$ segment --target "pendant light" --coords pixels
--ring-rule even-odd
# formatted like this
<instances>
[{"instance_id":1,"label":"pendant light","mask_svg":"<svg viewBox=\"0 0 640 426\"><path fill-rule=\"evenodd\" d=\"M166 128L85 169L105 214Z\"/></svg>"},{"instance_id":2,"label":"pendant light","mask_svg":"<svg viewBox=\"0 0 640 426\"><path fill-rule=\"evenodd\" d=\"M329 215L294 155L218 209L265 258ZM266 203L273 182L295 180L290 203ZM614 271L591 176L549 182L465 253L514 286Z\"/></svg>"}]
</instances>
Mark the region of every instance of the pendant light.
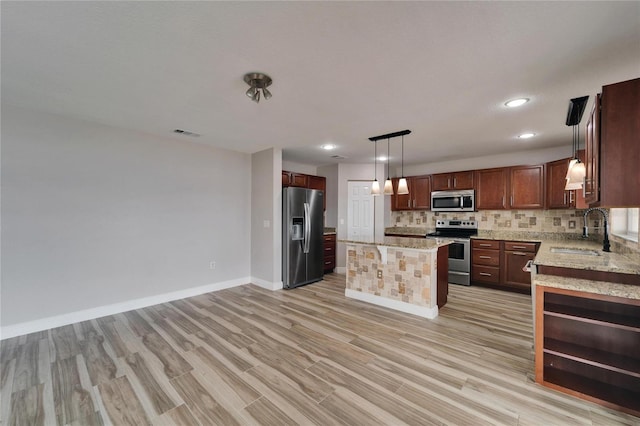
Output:
<instances>
[{"instance_id":1,"label":"pendant light","mask_svg":"<svg viewBox=\"0 0 640 426\"><path fill-rule=\"evenodd\" d=\"M390 154L389 144L390 138L387 138L388 145L387 162L387 179L385 180L384 189L383 191L384 195L392 195L394 194L393 189L392 182L389 176L389 152Z\"/></svg>"},{"instance_id":2,"label":"pendant light","mask_svg":"<svg viewBox=\"0 0 640 426\"><path fill-rule=\"evenodd\" d=\"M400 195L404 195L409 194L408 185L407 180L404 175L404 135L402 135L402 143L401 160L402 164L401 169L401 178L398 183L397 194Z\"/></svg>"},{"instance_id":3,"label":"pendant light","mask_svg":"<svg viewBox=\"0 0 640 426\"><path fill-rule=\"evenodd\" d=\"M371 189L371 195L376 196L382 195L381 194L381 192L380 185L377 179L377 140L375 140L374 143L374 181L372 182Z\"/></svg>"},{"instance_id":4,"label":"pendant light","mask_svg":"<svg viewBox=\"0 0 640 426\"><path fill-rule=\"evenodd\" d=\"M573 158L569 164L566 176L566 181L565 190L577 190L582 189L586 172L586 167L579 159L577 153L579 146L579 129L578 125L580 121L588 100L588 96L583 96L583 97L571 99L567 115L566 124L573 126L572 144L573 154Z\"/></svg>"}]
</instances>

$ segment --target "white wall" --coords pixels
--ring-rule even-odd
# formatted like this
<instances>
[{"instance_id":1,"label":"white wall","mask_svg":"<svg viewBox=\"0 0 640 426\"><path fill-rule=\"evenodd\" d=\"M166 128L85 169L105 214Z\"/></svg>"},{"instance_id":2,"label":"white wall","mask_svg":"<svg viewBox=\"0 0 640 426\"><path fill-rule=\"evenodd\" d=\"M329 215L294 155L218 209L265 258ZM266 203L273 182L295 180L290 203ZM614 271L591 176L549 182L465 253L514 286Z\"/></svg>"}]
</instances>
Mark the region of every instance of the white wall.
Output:
<instances>
[{"instance_id":1,"label":"white wall","mask_svg":"<svg viewBox=\"0 0 640 426\"><path fill-rule=\"evenodd\" d=\"M281 175L282 165L282 155L281 150L272 148L252 154L251 181L252 206L251 211L251 268L252 282L266 288L273 289L282 288L282 205Z\"/></svg>"},{"instance_id":2,"label":"white wall","mask_svg":"<svg viewBox=\"0 0 640 426\"><path fill-rule=\"evenodd\" d=\"M317 175L317 167L315 166L283 160L282 161L282 170L299 173L311 175Z\"/></svg>"},{"instance_id":3,"label":"white wall","mask_svg":"<svg viewBox=\"0 0 640 426\"><path fill-rule=\"evenodd\" d=\"M230 280L250 277L250 193L251 159L248 155L194 143L190 139L178 140L158 137L59 116L33 112L2 105L2 271L1 323L5 326ZM216 261L216 269L210 270L210 261Z\"/></svg>"},{"instance_id":4,"label":"white wall","mask_svg":"<svg viewBox=\"0 0 640 426\"><path fill-rule=\"evenodd\" d=\"M318 167L317 174L326 178L326 199L325 222L325 227L337 227L338 221L337 217L338 211L338 181L339 183L338 175L339 169L338 164Z\"/></svg>"}]
</instances>

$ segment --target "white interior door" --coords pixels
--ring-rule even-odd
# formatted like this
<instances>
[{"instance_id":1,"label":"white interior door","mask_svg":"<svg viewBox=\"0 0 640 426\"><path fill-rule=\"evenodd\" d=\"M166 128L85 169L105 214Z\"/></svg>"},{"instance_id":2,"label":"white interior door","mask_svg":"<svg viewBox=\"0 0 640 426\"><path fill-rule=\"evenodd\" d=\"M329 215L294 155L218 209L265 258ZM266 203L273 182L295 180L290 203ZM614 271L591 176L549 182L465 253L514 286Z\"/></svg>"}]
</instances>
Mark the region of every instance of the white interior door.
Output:
<instances>
[{"instance_id":1,"label":"white interior door","mask_svg":"<svg viewBox=\"0 0 640 426\"><path fill-rule=\"evenodd\" d=\"M371 190L371 182L353 181L348 181L348 213L347 234L349 240L359 241L372 242L374 238L374 197L370 194Z\"/></svg>"}]
</instances>

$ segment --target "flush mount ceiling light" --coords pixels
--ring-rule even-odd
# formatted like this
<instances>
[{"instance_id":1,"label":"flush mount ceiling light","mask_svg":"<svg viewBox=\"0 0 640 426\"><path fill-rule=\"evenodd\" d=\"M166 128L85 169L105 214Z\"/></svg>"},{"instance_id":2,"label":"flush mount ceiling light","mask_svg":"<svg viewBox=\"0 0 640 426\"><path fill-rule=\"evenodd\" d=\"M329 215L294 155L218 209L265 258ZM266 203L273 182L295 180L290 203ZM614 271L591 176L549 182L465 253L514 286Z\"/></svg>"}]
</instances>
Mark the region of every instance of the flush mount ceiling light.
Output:
<instances>
[{"instance_id":1,"label":"flush mount ceiling light","mask_svg":"<svg viewBox=\"0 0 640 426\"><path fill-rule=\"evenodd\" d=\"M325 144L321 146L322 149L327 150L332 150L336 148L336 145L334 144Z\"/></svg>"},{"instance_id":2,"label":"flush mount ceiling light","mask_svg":"<svg viewBox=\"0 0 640 426\"><path fill-rule=\"evenodd\" d=\"M251 87L246 91L246 95L252 100L257 103L259 102L260 98L260 93L261 91L265 99L270 99L272 96L271 92L266 88L272 84L272 79L268 75L260 73L247 73L244 77L244 81Z\"/></svg>"},{"instance_id":3,"label":"flush mount ceiling light","mask_svg":"<svg viewBox=\"0 0 640 426\"><path fill-rule=\"evenodd\" d=\"M404 130L402 131L396 132L368 138L377 146L377 141L381 139L387 139L387 154L386 158L387 164L387 178L384 185L383 194L386 195L394 195L392 182L389 176L390 139L396 137L412 133L410 130ZM402 177L399 181L398 186L398 194L400 195L409 193L406 179L403 174ZM377 182L377 178L372 185L372 195L378 195L374 193L374 187ZM377 152L376 150L374 161L374 168L377 164ZM402 146L402 170L403 168L403 144ZM379 184L377 186L379 189Z\"/></svg>"},{"instance_id":4,"label":"flush mount ceiling light","mask_svg":"<svg viewBox=\"0 0 640 426\"><path fill-rule=\"evenodd\" d=\"M527 139L531 138L535 136L535 133L523 133L518 136L518 138L523 139Z\"/></svg>"},{"instance_id":5,"label":"flush mount ceiling light","mask_svg":"<svg viewBox=\"0 0 640 426\"><path fill-rule=\"evenodd\" d=\"M529 102L529 99L527 98L520 98L516 99L510 100L505 103L505 106L510 107L518 107L523 105L528 102Z\"/></svg>"},{"instance_id":6,"label":"flush mount ceiling light","mask_svg":"<svg viewBox=\"0 0 640 426\"><path fill-rule=\"evenodd\" d=\"M573 134L572 139L573 159L570 161L567 172L565 190L575 190L582 189L586 172L586 167L580 160L577 155L580 143L579 138L579 124L585 109L589 96L578 97L570 100L566 121L566 126L572 126Z\"/></svg>"}]
</instances>

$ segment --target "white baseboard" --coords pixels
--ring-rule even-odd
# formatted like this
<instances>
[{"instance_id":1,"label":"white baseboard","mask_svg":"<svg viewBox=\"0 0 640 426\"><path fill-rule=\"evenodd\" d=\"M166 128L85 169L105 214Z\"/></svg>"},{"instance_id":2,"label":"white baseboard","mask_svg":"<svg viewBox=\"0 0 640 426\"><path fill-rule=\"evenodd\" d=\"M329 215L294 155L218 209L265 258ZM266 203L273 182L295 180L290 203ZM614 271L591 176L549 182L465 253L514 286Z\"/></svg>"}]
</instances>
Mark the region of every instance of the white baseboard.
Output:
<instances>
[{"instance_id":1,"label":"white baseboard","mask_svg":"<svg viewBox=\"0 0 640 426\"><path fill-rule=\"evenodd\" d=\"M335 270L337 273L342 274L346 274L346 267L336 267Z\"/></svg>"},{"instance_id":2,"label":"white baseboard","mask_svg":"<svg viewBox=\"0 0 640 426\"><path fill-rule=\"evenodd\" d=\"M283 289L283 283L282 281L276 282L270 282L259 278L253 277L251 277L251 283L256 285L262 288L273 291Z\"/></svg>"},{"instance_id":3,"label":"white baseboard","mask_svg":"<svg viewBox=\"0 0 640 426\"><path fill-rule=\"evenodd\" d=\"M240 278L172 292L127 301L50 317L1 327L0 330L0 340L58 327L79 322L93 319L128 311L195 296L206 293L217 291L250 283L253 280L249 277Z\"/></svg>"},{"instance_id":4,"label":"white baseboard","mask_svg":"<svg viewBox=\"0 0 640 426\"><path fill-rule=\"evenodd\" d=\"M407 313L430 319L435 319L438 315L438 307L436 306L432 308L412 304L366 293L349 289L345 289L345 296L351 298L381 306Z\"/></svg>"}]
</instances>

